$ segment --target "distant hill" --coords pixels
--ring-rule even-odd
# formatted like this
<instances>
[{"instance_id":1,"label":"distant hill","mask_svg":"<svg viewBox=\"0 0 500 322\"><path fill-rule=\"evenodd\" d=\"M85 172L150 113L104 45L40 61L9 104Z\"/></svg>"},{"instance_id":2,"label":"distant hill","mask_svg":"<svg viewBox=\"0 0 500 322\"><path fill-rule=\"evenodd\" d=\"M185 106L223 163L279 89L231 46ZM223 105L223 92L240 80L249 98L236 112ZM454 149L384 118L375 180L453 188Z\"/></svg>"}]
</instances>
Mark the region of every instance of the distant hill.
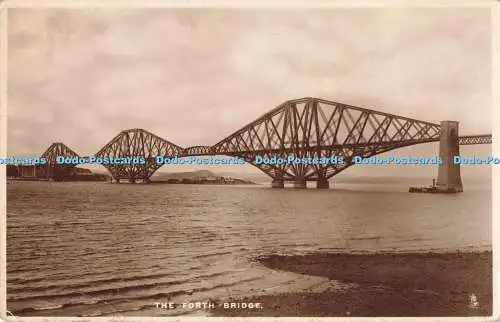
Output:
<instances>
[{"instance_id":1,"label":"distant hill","mask_svg":"<svg viewBox=\"0 0 500 322\"><path fill-rule=\"evenodd\" d=\"M168 173L164 173L160 172L153 175L151 179L151 183L163 183L174 184L178 183L183 184L237 184L259 184L250 180L246 180L236 177L232 177L226 176L206 170L200 170L196 171L184 172Z\"/></svg>"},{"instance_id":2,"label":"distant hill","mask_svg":"<svg viewBox=\"0 0 500 322\"><path fill-rule=\"evenodd\" d=\"M272 181L272 179L264 173L263 172L251 173L247 173L227 172L218 172L217 175L222 175L220 176L239 178L245 180L249 180L255 182L263 183Z\"/></svg>"},{"instance_id":3,"label":"distant hill","mask_svg":"<svg viewBox=\"0 0 500 322\"><path fill-rule=\"evenodd\" d=\"M252 181L265 182L272 180L263 173L261 174L228 172L217 172L217 173L207 170L196 170L198 171L174 172L166 172L158 171L153 174L151 178L152 180L161 181L172 179L192 179L202 177L212 178L221 177L228 177L235 178ZM92 173L96 173L109 175L109 172L105 169L99 168L97 169L92 169Z\"/></svg>"},{"instance_id":4,"label":"distant hill","mask_svg":"<svg viewBox=\"0 0 500 322\"><path fill-rule=\"evenodd\" d=\"M220 174L216 174L208 170L197 170L199 171L182 172L168 173L162 172L158 172L154 173L151 179L161 181L171 179L192 179L202 177L206 177L211 178L218 177L222 176Z\"/></svg>"}]
</instances>

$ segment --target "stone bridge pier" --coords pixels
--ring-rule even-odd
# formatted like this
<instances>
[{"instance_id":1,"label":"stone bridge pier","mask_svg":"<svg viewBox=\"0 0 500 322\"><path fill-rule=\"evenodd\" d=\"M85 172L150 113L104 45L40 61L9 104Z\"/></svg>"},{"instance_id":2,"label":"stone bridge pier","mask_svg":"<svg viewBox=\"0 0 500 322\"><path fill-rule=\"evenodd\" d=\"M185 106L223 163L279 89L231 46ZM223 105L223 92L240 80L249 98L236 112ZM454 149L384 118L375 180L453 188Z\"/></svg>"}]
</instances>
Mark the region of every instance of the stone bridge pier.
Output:
<instances>
[{"instance_id":1,"label":"stone bridge pier","mask_svg":"<svg viewBox=\"0 0 500 322\"><path fill-rule=\"evenodd\" d=\"M321 189L329 189L330 185L328 180L326 177L326 169L321 167L318 171L318 179L316 179L316 188ZM298 189L307 189L307 181L303 175L297 174L291 182L293 188ZM272 180L271 187L274 188L284 188L285 180L281 177L276 177Z\"/></svg>"},{"instance_id":2,"label":"stone bridge pier","mask_svg":"<svg viewBox=\"0 0 500 322\"><path fill-rule=\"evenodd\" d=\"M440 143L439 152L440 157L443 162L439 165L438 172L437 187L440 191L447 192L462 192L463 188L460 170L460 164L454 164L454 157L460 155L459 146L459 123L456 121L441 121Z\"/></svg>"},{"instance_id":3,"label":"stone bridge pier","mask_svg":"<svg viewBox=\"0 0 500 322\"><path fill-rule=\"evenodd\" d=\"M329 189L330 185L328 180L325 178L321 178L316 181L316 188L321 189Z\"/></svg>"},{"instance_id":4,"label":"stone bridge pier","mask_svg":"<svg viewBox=\"0 0 500 322\"><path fill-rule=\"evenodd\" d=\"M278 179L273 179L272 184L271 182L271 187L274 188L284 188L284 180L280 178L276 178Z\"/></svg>"},{"instance_id":5,"label":"stone bridge pier","mask_svg":"<svg viewBox=\"0 0 500 322\"><path fill-rule=\"evenodd\" d=\"M296 189L306 189L307 187L307 181L304 179L299 178L292 182L292 187ZM321 178L317 180L316 181L316 188L321 189L329 189L330 185L328 180L325 178ZM273 188L284 188L284 180L278 179L273 179L271 186Z\"/></svg>"},{"instance_id":6,"label":"stone bridge pier","mask_svg":"<svg viewBox=\"0 0 500 322\"><path fill-rule=\"evenodd\" d=\"M463 187L460 170L460 164L454 164L454 156L460 156L459 143L459 123L456 121L440 121L440 138L439 155L442 161L438 168L438 176L436 186L438 192L445 192L450 193L463 191ZM319 168L316 183L316 188L321 189L328 189L330 185L322 168ZM298 173L292 181L292 188L303 189L307 188L307 181ZM274 188L284 188L284 181L282 177L278 177L273 179L271 186Z\"/></svg>"}]
</instances>

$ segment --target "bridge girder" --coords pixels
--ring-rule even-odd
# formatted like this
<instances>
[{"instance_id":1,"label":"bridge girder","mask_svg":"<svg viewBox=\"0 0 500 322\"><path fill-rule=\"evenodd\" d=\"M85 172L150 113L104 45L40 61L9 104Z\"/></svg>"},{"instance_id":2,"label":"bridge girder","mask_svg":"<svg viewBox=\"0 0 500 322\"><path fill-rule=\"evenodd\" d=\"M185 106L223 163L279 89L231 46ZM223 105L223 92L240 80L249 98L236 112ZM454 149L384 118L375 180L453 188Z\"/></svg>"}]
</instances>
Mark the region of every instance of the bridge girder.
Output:
<instances>
[{"instance_id":1,"label":"bridge girder","mask_svg":"<svg viewBox=\"0 0 500 322\"><path fill-rule=\"evenodd\" d=\"M191 147L185 148L183 152L183 156L194 156L209 155L213 155L213 148L210 146L193 146Z\"/></svg>"},{"instance_id":2,"label":"bridge girder","mask_svg":"<svg viewBox=\"0 0 500 322\"><path fill-rule=\"evenodd\" d=\"M161 167L161 164L157 164L155 160L156 156L180 156L184 149L179 146L143 129L130 129L122 131L109 142L99 151L96 154L97 157L117 158L132 157L143 157L146 162L142 164L138 163L120 164L103 164L112 175L114 179L127 179L133 182L137 179L147 181L154 172Z\"/></svg>"},{"instance_id":3,"label":"bridge girder","mask_svg":"<svg viewBox=\"0 0 500 322\"><path fill-rule=\"evenodd\" d=\"M155 163L155 156L179 157L209 155L224 155L243 158L247 162L255 166L274 179L294 181L298 178L302 180L327 180L352 165L353 156L369 157L402 147L440 140L440 125L432 123L317 98L303 98L287 101L212 146L195 146L183 148L143 129L123 130L94 155L98 157L128 157L141 156L146 160L144 164L104 165L115 179L146 180L163 165ZM344 158L344 164L313 165L284 163L279 165L256 164L256 156L287 158L290 154L300 158L306 157L317 158L336 156ZM49 160L47 168L54 174L58 168L54 166L56 157L61 155L73 157L79 155L61 143L53 143L43 155ZM491 135L469 135L459 137L459 145L491 143Z\"/></svg>"},{"instance_id":4,"label":"bridge girder","mask_svg":"<svg viewBox=\"0 0 500 322\"><path fill-rule=\"evenodd\" d=\"M492 135L486 134L482 134L484 135L472 135L460 136L459 139L459 145L468 145L487 144L491 144L492 142Z\"/></svg>"},{"instance_id":5,"label":"bridge girder","mask_svg":"<svg viewBox=\"0 0 500 322\"><path fill-rule=\"evenodd\" d=\"M405 146L439 140L440 125L432 123L315 98L304 98L285 102L211 147L214 154L240 156L273 178L284 180L321 180L328 179L351 165L354 155L368 157ZM259 155L265 158L277 157L286 158L290 155L298 157L328 157L335 155L343 158L346 163L324 165L288 164L274 165L256 164L255 159Z\"/></svg>"},{"instance_id":6,"label":"bridge girder","mask_svg":"<svg viewBox=\"0 0 500 322\"><path fill-rule=\"evenodd\" d=\"M76 166L72 164L58 164L56 159L59 157L79 157L79 155L71 149L64 144L60 142L55 142L50 145L41 157L46 159L46 164L40 166L42 169L43 176L47 178L51 178L56 180L60 180L69 173L71 168Z\"/></svg>"}]
</instances>

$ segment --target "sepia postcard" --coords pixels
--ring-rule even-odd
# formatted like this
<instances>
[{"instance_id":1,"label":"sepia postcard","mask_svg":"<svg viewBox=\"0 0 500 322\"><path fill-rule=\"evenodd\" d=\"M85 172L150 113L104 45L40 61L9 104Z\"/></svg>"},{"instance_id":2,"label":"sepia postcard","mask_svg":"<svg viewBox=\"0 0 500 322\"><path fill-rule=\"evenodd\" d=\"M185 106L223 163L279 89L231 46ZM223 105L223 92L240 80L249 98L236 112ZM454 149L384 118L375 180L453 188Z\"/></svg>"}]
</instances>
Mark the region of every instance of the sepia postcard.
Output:
<instances>
[{"instance_id":1,"label":"sepia postcard","mask_svg":"<svg viewBox=\"0 0 500 322\"><path fill-rule=\"evenodd\" d=\"M492 321L499 316L493 250L498 207L494 199L500 156L497 142L498 118L494 105L497 1L382 2L314 1L39 1L3 1L0 13L0 168L1 221L0 312L4 321L153 321L188 319L264 321L297 317L309 322L318 317L345 320L443 318Z\"/></svg>"}]
</instances>

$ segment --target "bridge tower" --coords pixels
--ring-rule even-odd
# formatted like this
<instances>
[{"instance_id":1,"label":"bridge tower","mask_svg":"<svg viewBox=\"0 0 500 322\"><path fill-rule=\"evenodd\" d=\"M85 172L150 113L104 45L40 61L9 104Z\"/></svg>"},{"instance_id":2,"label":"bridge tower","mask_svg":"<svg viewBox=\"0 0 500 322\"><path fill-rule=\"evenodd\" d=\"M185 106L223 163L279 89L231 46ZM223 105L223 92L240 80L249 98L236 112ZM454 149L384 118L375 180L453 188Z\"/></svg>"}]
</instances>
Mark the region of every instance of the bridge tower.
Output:
<instances>
[{"instance_id":1,"label":"bridge tower","mask_svg":"<svg viewBox=\"0 0 500 322\"><path fill-rule=\"evenodd\" d=\"M462 192L463 188L460 171L460 164L454 164L454 156L460 156L459 147L459 138L458 134L459 124L457 121L441 121L440 144L439 151L440 149L440 157L443 163L439 165L438 172L437 186L439 190L450 192Z\"/></svg>"},{"instance_id":2,"label":"bridge tower","mask_svg":"<svg viewBox=\"0 0 500 322\"><path fill-rule=\"evenodd\" d=\"M63 181L68 175L69 177L71 170L77 165L71 164L58 164L58 157L76 158L80 156L64 144L60 142L56 142L51 144L47 150L42 154L42 158L45 158L47 162L46 164L40 166L41 171L43 174L43 176L52 181Z\"/></svg>"}]
</instances>

